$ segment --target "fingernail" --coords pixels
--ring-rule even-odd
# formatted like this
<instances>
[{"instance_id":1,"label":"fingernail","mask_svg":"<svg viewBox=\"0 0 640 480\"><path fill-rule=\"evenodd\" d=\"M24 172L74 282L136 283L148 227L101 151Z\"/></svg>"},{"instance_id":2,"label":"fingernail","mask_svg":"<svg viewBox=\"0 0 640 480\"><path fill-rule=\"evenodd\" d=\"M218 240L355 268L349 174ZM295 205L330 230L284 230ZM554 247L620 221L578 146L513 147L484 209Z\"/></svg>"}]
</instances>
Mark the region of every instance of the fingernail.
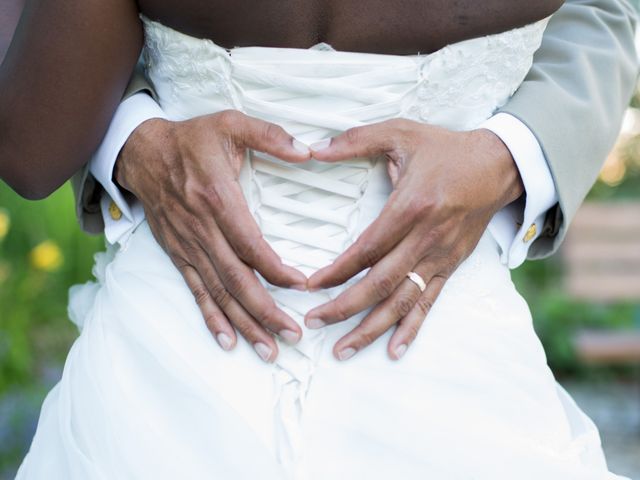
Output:
<instances>
[{"instance_id":1,"label":"fingernail","mask_svg":"<svg viewBox=\"0 0 640 480\"><path fill-rule=\"evenodd\" d=\"M223 349L227 351L231 349L232 342L230 337L226 334L221 332L216 335L216 338L218 342Z\"/></svg>"},{"instance_id":2,"label":"fingernail","mask_svg":"<svg viewBox=\"0 0 640 480\"><path fill-rule=\"evenodd\" d=\"M310 149L314 151L318 151L326 148L330 146L332 138L328 138L314 143L309 146Z\"/></svg>"},{"instance_id":3,"label":"fingernail","mask_svg":"<svg viewBox=\"0 0 640 480\"><path fill-rule=\"evenodd\" d=\"M404 355L407 350L408 346L406 344L402 344L396 348L395 351L396 357L399 359Z\"/></svg>"},{"instance_id":4,"label":"fingernail","mask_svg":"<svg viewBox=\"0 0 640 480\"><path fill-rule=\"evenodd\" d=\"M338 353L338 356L341 361L344 361L352 357L356 352L357 351L353 348L350 347L343 350Z\"/></svg>"},{"instance_id":5,"label":"fingernail","mask_svg":"<svg viewBox=\"0 0 640 480\"><path fill-rule=\"evenodd\" d=\"M271 348L266 345L266 344L259 342L258 342L254 344L254 347L259 356L266 362L268 362L272 352Z\"/></svg>"},{"instance_id":6,"label":"fingernail","mask_svg":"<svg viewBox=\"0 0 640 480\"><path fill-rule=\"evenodd\" d=\"M286 342L290 344L294 344L298 342L300 335L296 332L288 329L284 329L279 332L279 336L283 338Z\"/></svg>"},{"instance_id":7,"label":"fingernail","mask_svg":"<svg viewBox=\"0 0 640 480\"><path fill-rule=\"evenodd\" d=\"M314 329L318 329L323 327L327 324L325 322L318 318L310 318L306 323L309 328Z\"/></svg>"},{"instance_id":8,"label":"fingernail","mask_svg":"<svg viewBox=\"0 0 640 480\"><path fill-rule=\"evenodd\" d=\"M292 288L299 291L307 291L307 287L306 284L295 284L297 285L293 285Z\"/></svg>"},{"instance_id":9,"label":"fingernail","mask_svg":"<svg viewBox=\"0 0 640 480\"><path fill-rule=\"evenodd\" d=\"M292 144L293 148L299 152L305 154L309 154L310 150L308 146L296 139L293 139Z\"/></svg>"}]
</instances>

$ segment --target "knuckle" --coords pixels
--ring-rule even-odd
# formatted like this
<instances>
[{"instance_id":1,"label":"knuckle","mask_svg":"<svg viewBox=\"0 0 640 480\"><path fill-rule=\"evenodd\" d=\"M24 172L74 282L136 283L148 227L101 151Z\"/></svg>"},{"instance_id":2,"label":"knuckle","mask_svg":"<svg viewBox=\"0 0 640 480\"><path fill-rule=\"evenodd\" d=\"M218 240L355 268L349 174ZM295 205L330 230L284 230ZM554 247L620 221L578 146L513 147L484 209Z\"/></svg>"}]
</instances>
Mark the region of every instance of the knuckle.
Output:
<instances>
[{"instance_id":1,"label":"knuckle","mask_svg":"<svg viewBox=\"0 0 640 480\"><path fill-rule=\"evenodd\" d=\"M188 258L192 259L197 258L198 254L200 250L199 246L195 243L191 241L185 241L183 245L182 246L182 250L185 256Z\"/></svg>"},{"instance_id":2,"label":"knuckle","mask_svg":"<svg viewBox=\"0 0 640 480\"><path fill-rule=\"evenodd\" d=\"M424 241L424 245L428 245L433 252L434 260L439 267L442 268L450 261L446 258L451 255L449 243L450 243L449 237L454 237L441 225L437 225L426 232L423 239Z\"/></svg>"},{"instance_id":3,"label":"knuckle","mask_svg":"<svg viewBox=\"0 0 640 480\"><path fill-rule=\"evenodd\" d=\"M344 133L344 137L347 142L348 143L353 144L357 144L359 141L362 135L361 129L358 127L348 128Z\"/></svg>"},{"instance_id":4,"label":"knuckle","mask_svg":"<svg viewBox=\"0 0 640 480\"><path fill-rule=\"evenodd\" d=\"M258 332L257 331L257 327L248 321L233 321L235 327L243 338L244 338L253 344L253 341L259 338Z\"/></svg>"},{"instance_id":5,"label":"knuckle","mask_svg":"<svg viewBox=\"0 0 640 480\"><path fill-rule=\"evenodd\" d=\"M227 290L236 296L241 294L243 292L245 284L244 277L242 273L238 268L234 267L227 267L225 271L223 278L224 283Z\"/></svg>"},{"instance_id":6,"label":"knuckle","mask_svg":"<svg viewBox=\"0 0 640 480\"><path fill-rule=\"evenodd\" d=\"M409 296L405 295L401 295L393 301L393 310L397 318L403 318L409 314L413 308L415 304L415 300Z\"/></svg>"},{"instance_id":7,"label":"knuckle","mask_svg":"<svg viewBox=\"0 0 640 480\"><path fill-rule=\"evenodd\" d=\"M442 287L449 280L451 272L446 272L442 272L437 274L433 276L432 282L437 281L439 286ZM451 271L455 270L458 266L458 262L454 262L452 265Z\"/></svg>"},{"instance_id":8,"label":"knuckle","mask_svg":"<svg viewBox=\"0 0 640 480\"><path fill-rule=\"evenodd\" d=\"M236 252L240 258L248 262L255 263L259 256L260 245L261 245L260 239L247 237L242 239L237 244L235 247Z\"/></svg>"},{"instance_id":9,"label":"knuckle","mask_svg":"<svg viewBox=\"0 0 640 480\"><path fill-rule=\"evenodd\" d=\"M229 109L221 111L217 114L217 118L218 122L225 126L229 127L232 126L238 122L240 117L241 113L236 110Z\"/></svg>"},{"instance_id":10,"label":"knuckle","mask_svg":"<svg viewBox=\"0 0 640 480\"><path fill-rule=\"evenodd\" d=\"M401 119L400 129L404 134L401 143L403 148L411 151L415 151L416 147L424 142L426 133L424 125L409 119Z\"/></svg>"},{"instance_id":11,"label":"knuckle","mask_svg":"<svg viewBox=\"0 0 640 480\"><path fill-rule=\"evenodd\" d=\"M206 188L203 195L203 199L206 203L211 209L215 213L219 213L224 211L225 205L225 198L223 194L222 196L216 187L215 184L212 184Z\"/></svg>"},{"instance_id":12,"label":"knuckle","mask_svg":"<svg viewBox=\"0 0 640 480\"><path fill-rule=\"evenodd\" d=\"M203 315L205 323L209 330L213 332L213 333L217 333L217 329L219 328L219 319L218 315L211 313Z\"/></svg>"},{"instance_id":13,"label":"knuckle","mask_svg":"<svg viewBox=\"0 0 640 480\"><path fill-rule=\"evenodd\" d=\"M282 127L272 123L266 123L263 130L263 137L266 142L270 142L274 143L288 136L285 131Z\"/></svg>"},{"instance_id":14,"label":"knuckle","mask_svg":"<svg viewBox=\"0 0 640 480\"><path fill-rule=\"evenodd\" d=\"M200 306L204 305L211 297L209 292L204 286L200 285L193 288L192 293L195 299L196 303Z\"/></svg>"},{"instance_id":15,"label":"knuckle","mask_svg":"<svg viewBox=\"0 0 640 480\"><path fill-rule=\"evenodd\" d=\"M433 256L435 253L434 249L439 245L439 238L437 230L431 229L423 234L417 239L417 243L416 247L419 252L430 252Z\"/></svg>"},{"instance_id":16,"label":"knuckle","mask_svg":"<svg viewBox=\"0 0 640 480\"><path fill-rule=\"evenodd\" d=\"M362 328L358 333L356 342L360 348L367 346L373 343L378 337L377 333L367 328Z\"/></svg>"},{"instance_id":17,"label":"knuckle","mask_svg":"<svg viewBox=\"0 0 640 480\"><path fill-rule=\"evenodd\" d=\"M226 309L229 304L231 297L229 293L224 286L220 284L215 284L211 289L210 293L213 299L218 306L223 309Z\"/></svg>"},{"instance_id":18,"label":"knuckle","mask_svg":"<svg viewBox=\"0 0 640 480\"><path fill-rule=\"evenodd\" d=\"M362 246L361 261L362 264L367 267L371 267L375 265L381 257L381 253L378 247L372 244L365 244Z\"/></svg>"},{"instance_id":19,"label":"knuckle","mask_svg":"<svg viewBox=\"0 0 640 480\"><path fill-rule=\"evenodd\" d=\"M387 120L387 125L391 128L393 128L402 131L407 130L413 125L410 120L402 118L393 118L395 119L391 119Z\"/></svg>"},{"instance_id":20,"label":"knuckle","mask_svg":"<svg viewBox=\"0 0 640 480\"><path fill-rule=\"evenodd\" d=\"M193 266L183 257L182 253L177 251L178 250L171 248L167 248L169 249L165 249L166 252L171 259L176 268L182 273L183 277L186 277L188 273L188 270L193 269Z\"/></svg>"},{"instance_id":21,"label":"knuckle","mask_svg":"<svg viewBox=\"0 0 640 480\"><path fill-rule=\"evenodd\" d=\"M393 292L395 286L392 281L389 277L384 276L376 279L373 282L373 288L376 296L380 299L388 298Z\"/></svg>"},{"instance_id":22,"label":"knuckle","mask_svg":"<svg viewBox=\"0 0 640 480\"><path fill-rule=\"evenodd\" d=\"M262 325L264 325L273 330L277 330L277 327L281 324L279 312L275 304L271 303L271 304L264 307L260 312L258 320Z\"/></svg>"},{"instance_id":23,"label":"knuckle","mask_svg":"<svg viewBox=\"0 0 640 480\"><path fill-rule=\"evenodd\" d=\"M185 226L188 231L197 237L201 237L204 232L204 228L202 224L201 220L194 216L189 216L185 221ZM191 251L195 250L195 246L192 242L189 245L190 252Z\"/></svg>"},{"instance_id":24,"label":"knuckle","mask_svg":"<svg viewBox=\"0 0 640 480\"><path fill-rule=\"evenodd\" d=\"M416 195L407 195L404 191L397 189L392 192L385 207L394 218L402 218L407 215L410 206L410 201Z\"/></svg>"},{"instance_id":25,"label":"knuckle","mask_svg":"<svg viewBox=\"0 0 640 480\"><path fill-rule=\"evenodd\" d=\"M334 303L334 316L336 320L341 321L347 320L351 316L349 307L345 300L341 298L337 298Z\"/></svg>"},{"instance_id":26,"label":"knuckle","mask_svg":"<svg viewBox=\"0 0 640 480\"><path fill-rule=\"evenodd\" d=\"M448 219L450 223L454 223L458 220L456 216L461 210L461 204L458 199L453 197L449 191L443 190L434 190L429 197L426 197L426 207L435 215L439 215L443 222L443 224L446 224Z\"/></svg>"},{"instance_id":27,"label":"knuckle","mask_svg":"<svg viewBox=\"0 0 640 480\"><path fill-rule=\"evenodd\" d=\"M406 208L407 213L415 217L425 215L432 211L433 205L428 196L424 195L415 195L410 198L405 208Z\"/></svg>"},{"instance_id":28,"label":"knuckle","mask_svg":"<svg viewBox=\"0 0 640 480\"><path fill-rule=\"evenodd\" d=\"M433 301L431 299L427 298L423 298L421 297L416 303L417 306L423 316L426 316L431 309L433 305Z\"/></svg>"},{"instance_id":29,"label":"knuckle","mask_svg":"<svg viewBox=\"0 0 640 480\"><path fill-rule=\"evenodd\" d=\"M446 278L451 274L458 268L459 263L453 256L443 265L442 270L442 274L437 277L441 279L445 281L446 281ZM456 256L456 258L462 258L457 256Z\"/></svg>"}]
</instances>

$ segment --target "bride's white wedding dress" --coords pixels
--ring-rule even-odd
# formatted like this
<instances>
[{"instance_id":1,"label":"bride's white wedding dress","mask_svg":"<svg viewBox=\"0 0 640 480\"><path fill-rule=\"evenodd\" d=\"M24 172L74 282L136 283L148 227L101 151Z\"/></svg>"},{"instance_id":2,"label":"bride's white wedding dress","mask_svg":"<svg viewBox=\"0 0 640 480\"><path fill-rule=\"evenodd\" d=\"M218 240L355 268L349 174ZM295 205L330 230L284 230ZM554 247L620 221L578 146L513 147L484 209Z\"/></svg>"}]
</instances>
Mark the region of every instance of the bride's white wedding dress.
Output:
<instances>
[{"instance_id":1,"label":"bride's white wedding dress","mask_svg":"<svg viewBox=\"0 0 640 480\"><path fill-rule=\"evenodd\" d=\"M473 253L449 280L413 345L400 362L391 361L385 352L390 332L346 362L338 362L332 355L333 344L362 319L362 315L318 331L308 330L301 321L305 313L346 287L311 294L268 286L280 306L303 326L304 337L298 346L279 343L280 353L274 365L265 364L241 337L234 352L223 352L212 338L184 281L143 221L120 248L112 246L96 257L95 282L71 289L70 316L83 330L68 355L62 379L46 397L33 444L18 473L18 479L223 479L227 480L442 479L613 479L606 466L596 428L555 381L533 329L529 308L515 289L489 229ZM169 118L182 119L232 108L279 124L307 144L352 127L400 116L457 129L473 129L509 98L527 74L547 21L499 34L461 42L429 55L402 56L339 52L322 43L311 49L239 48L227 50L144 19L146 31L145 66ZM334 260L380 212L391 190L383 160L361 159L331 165L314 162L296 166L259 155L249 155L240 178L251 210L269 242L287 263L309 273Z\"/></svg>"}]
</instances>

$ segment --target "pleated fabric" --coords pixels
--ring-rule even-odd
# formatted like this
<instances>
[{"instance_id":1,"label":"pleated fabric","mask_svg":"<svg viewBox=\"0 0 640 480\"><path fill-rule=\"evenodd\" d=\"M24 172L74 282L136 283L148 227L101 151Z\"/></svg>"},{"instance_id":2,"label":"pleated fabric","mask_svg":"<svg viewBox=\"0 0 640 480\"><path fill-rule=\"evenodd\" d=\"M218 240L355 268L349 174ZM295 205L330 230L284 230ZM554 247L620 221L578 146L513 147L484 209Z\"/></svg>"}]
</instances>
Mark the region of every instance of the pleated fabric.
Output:
<instances>
[{"instance_id":1,"label":"pleated fabric","mask_svg":"<svg viewBox=\"0 0 640 480\"><path fill-rule=\"evenodd\" d=\"M401 361L391 361L385 353L391 330L347 362L338 362L332 355L333 344L361 321L365 313L320 330L308 330L302 321L306 311L337 296L347 286L311 293L275 288L261 279L280 307L302 326L303 338L295 347L278 341L280 352L275 364L264 364L243 338L232 352L223 352L211 336L183 279L142 221L121 243L96 256L95 281L71 288L69 316L82 329L66 360L62 378L45 399L34 442L18 473L18 479L255 479L274 480L381 479L621 479L608 471L596 428L554 379L534 331L528 306L515 289L496 242L487 229L476 249L449 280L416 339ZM400 117L461 129L474 128L510 97L527 73L547 21L500 34L461 42L430 55L400 56L338 52L324 43L307 50L255 47L226 50L207 40L194 39L145 18L147 72L169 117L178 120L232 108L281 125L300 140L310 144L355 126ZM392 190L383 158L362 158L330 165L314 161L298 166L255 152L249 152L239 178L249 206L266 239L285 262L308 274L334 261L378 215Z\"/></svg>"}]
</instances>

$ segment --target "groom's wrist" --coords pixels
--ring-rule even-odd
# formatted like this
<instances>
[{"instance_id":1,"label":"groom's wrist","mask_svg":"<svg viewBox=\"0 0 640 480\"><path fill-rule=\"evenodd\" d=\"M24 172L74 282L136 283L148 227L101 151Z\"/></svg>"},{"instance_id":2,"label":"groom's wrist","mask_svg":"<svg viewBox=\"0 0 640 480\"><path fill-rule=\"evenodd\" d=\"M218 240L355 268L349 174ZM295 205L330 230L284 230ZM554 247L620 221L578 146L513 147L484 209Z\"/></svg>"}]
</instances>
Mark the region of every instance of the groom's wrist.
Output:
<instances>
[{"instance_id":1,"label":"groom's wrist","mask_svg":"<svg viewBox=\"0 0 640 480\"><path fill-rule=\"evenodd\" d=\"M492 220L494 237L499 241L503 254L503 262L511 268L519 266L526 258L529 247L541 235L545 217L551 207L559 201L554 181L541 146L536 136L523 121L509 114L501 112L486 120L480 127L491 131L498 136L510 151L524 185L523 201L513 203L498 211Z\"/></svg>"},{"instance_id":2,"label":"groom's wrist","mask_svg":"<svg viewBox=\"0 0 640 480\"><path fill-rule=\"evenodd\" d=\"M485 158L489 158L494 170L495 190L497 202L496 211L499 210L515 201L525 194L525 188L517 165L509 149L498 135L487 129L481 128L471 132L476 136L477 146L483 149Z\"/></svg>"},{"instance_id":3,"label":"groom's wrist","mask_svg":"<svg viewBox=\"0 0 640 480\"><path fill-rule=\"evenodd\" d=\"M144 173L145 164L148 165L148 160L165 151L173 122L160 118L152 118L143 122L134 129L118 154L113 172L113 181L121 188L131 192L138 196L139 194L136 190L137 181Z\"/></svg>"}]
</instances>

